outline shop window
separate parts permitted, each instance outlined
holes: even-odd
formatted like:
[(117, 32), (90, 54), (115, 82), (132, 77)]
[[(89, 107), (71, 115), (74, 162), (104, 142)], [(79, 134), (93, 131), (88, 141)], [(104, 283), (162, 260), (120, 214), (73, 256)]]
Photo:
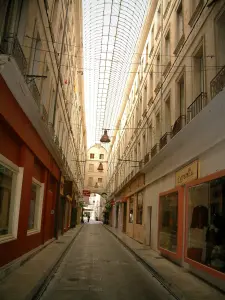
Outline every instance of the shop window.
[(23, 168), (19, 168), (10, 161), (0, 154), (0, 240), (5, 239), (7, 242), (11, 238), (16, 238), (17, 236), (18, 222), (21, 193), (23, 173)]
[(161, 196), (160, 199), (160, 213), (159, 220), (160, 224), (159, 229), (159, 246), (164, 249), (175, 253), (177, 252), (177, 245), (178, 223), (178, 192), (174, 192), (169, 194)]
[(138, 193), (137, 200), (137, 213), (136, 220), (136, 224), (142, 224), (143, 208), (143, 195), (142, 193)]
[(188, 218), (187, 255), (188, 258), (213, 269), (225, 273), (225, 230), (224, 232), (225, 224), (225, 177), (215, 179), (189, 188), (188, 199)]
[(104, 159), (104, 154), (100, 154), (99, 157), (99, 159)]
[(31, 193), (30, 206), (29, 210), (28, 227), (28, 234), (34, 231), (36, 232), (40, 232), (41, 226), (42, 209), (43, 203), (43, 197), (44, 193), (43, 192), (44, 188), (44, 184), (40, 183), (40, 182), (33, 178), (32, 180)]
[(90, 153), (90, 159), (94, 159), (94, 153)]
[(129, 223), (133, 223), (133, 216), (134, 218), (133, 213), (134, 215), (133, 208), (133, 199), (131, 196), (129, 203)]

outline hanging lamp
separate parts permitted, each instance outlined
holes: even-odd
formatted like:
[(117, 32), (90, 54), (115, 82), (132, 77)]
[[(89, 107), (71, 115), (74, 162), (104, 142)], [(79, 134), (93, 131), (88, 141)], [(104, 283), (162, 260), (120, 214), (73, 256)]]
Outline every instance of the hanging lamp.
[(103, 171), (104, 170), (103, 165), (100, 161), (98, 168), (96, 169), (99, 171)]
[(102, 136), (100, 140), (100, 142), (105, 143), (110, 143), (110, 141), (109, 137), (107, 133), (107, 130), (104, 130), (104, 134)]

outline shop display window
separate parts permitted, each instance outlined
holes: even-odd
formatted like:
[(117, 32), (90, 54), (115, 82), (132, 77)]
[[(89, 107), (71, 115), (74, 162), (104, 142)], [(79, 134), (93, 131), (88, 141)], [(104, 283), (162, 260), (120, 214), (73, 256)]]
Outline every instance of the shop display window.
[(136, 220), (136, 224), (142, 224), (143, 208), (143, 195), (142, 193), (138, 193), (137, 198), (137, 209)]
[(13, 176), (13, 172), (2, 164), (0, 164), (0, 236), (8, 234), (10, 231), (10, 212), (12, 204), (11, 196), (12, 192)]
[(166, 195), (160, 196), (159, 211), (159, 247), (169, 251), (172, 252), (176, 253), (177, 251), (178, 229), (178, 191), (174, 192), (173, 192)]
[(40, 231), (41, 223), (42, 212), (43, 200), (43, 196), (44, 184), (38, 181), (34, 178), (32, 180), (31, 192), (30, 205), (29, 209), (28, 226), (28, 234), (32, 234), (32, 232), (39, 232)]
[(189, 187), (188, 192), (188, 213), (187, 228), (188, 232), (187, 239), (187, 258), (211, 268), (224, 273), (225, 271), (225, 177), (221, 177), (201, 184)]
[(134, 218), (133, 213), (134, 215), (133, 207), (134, 203), (133, 202), (134, 200), (132, 196), (129, 201), (129, 223), (133, 223), (133, 216)]

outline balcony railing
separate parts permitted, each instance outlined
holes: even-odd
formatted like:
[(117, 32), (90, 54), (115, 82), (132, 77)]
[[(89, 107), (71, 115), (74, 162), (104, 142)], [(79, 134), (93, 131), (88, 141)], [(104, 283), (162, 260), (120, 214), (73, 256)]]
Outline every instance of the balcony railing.
[(225, 67), (224, 65), (221, 69), (213, 79), (210, 84), (211, 90), (211, 98), (214, 98), (218, 93), (222, 91), (225, 86)]
[(44, 105), (42, 105), (41, 114), (42, 120), (47, 123), (48, 121), (48, 114), (46, 109)]
[(160, 139), (159, 148), (162, 149), (168, 142), (170, 138), (171, 134), (172, 133), (166, 132)]
[(147, 153), (144, 158), (144, 164), (146, 164), (149, 160), (149, 153)]
[(28, 66), (27, 61), (25, 57), (21, 46), (17, 37), (13, 37), (15, 38), (4, 38), (1, 44), (1, 51), (6, 54), (12, 55), (16, 61), (17, 64), (22, 74), (25, 76), (27, 72), (27, 68)]
[(201, 93), (187, 109), (187, 123), (188, 123), (204, 108), (207, 104), (207, 94), (205, 93)]
[(181, 115), (175, 122), (172, 128), (171, 137), (174, 137), (184, 126), (186, 121), (186, 117), (185, 115)]
[(156, 144), (152, 147), (151, 152), (151, 157), (154, 157), (158, 152), (158, 144)]
[(30, 91), (38, 107), (40, 108), (40, 106), (41, 96), (36, 84), (34, 79), (30, 80), (31, 79), (27, 79), (27, 84)]

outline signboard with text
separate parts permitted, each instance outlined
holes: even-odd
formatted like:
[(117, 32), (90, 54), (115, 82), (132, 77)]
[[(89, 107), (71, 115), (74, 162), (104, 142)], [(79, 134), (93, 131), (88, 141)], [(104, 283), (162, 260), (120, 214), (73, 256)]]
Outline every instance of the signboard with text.
[(176, 186), (183, 185), (189, 182), (198, 178), (198, 161), (194, 161), (194, 162), (188, 165), (182, 169), (176, 172)]

